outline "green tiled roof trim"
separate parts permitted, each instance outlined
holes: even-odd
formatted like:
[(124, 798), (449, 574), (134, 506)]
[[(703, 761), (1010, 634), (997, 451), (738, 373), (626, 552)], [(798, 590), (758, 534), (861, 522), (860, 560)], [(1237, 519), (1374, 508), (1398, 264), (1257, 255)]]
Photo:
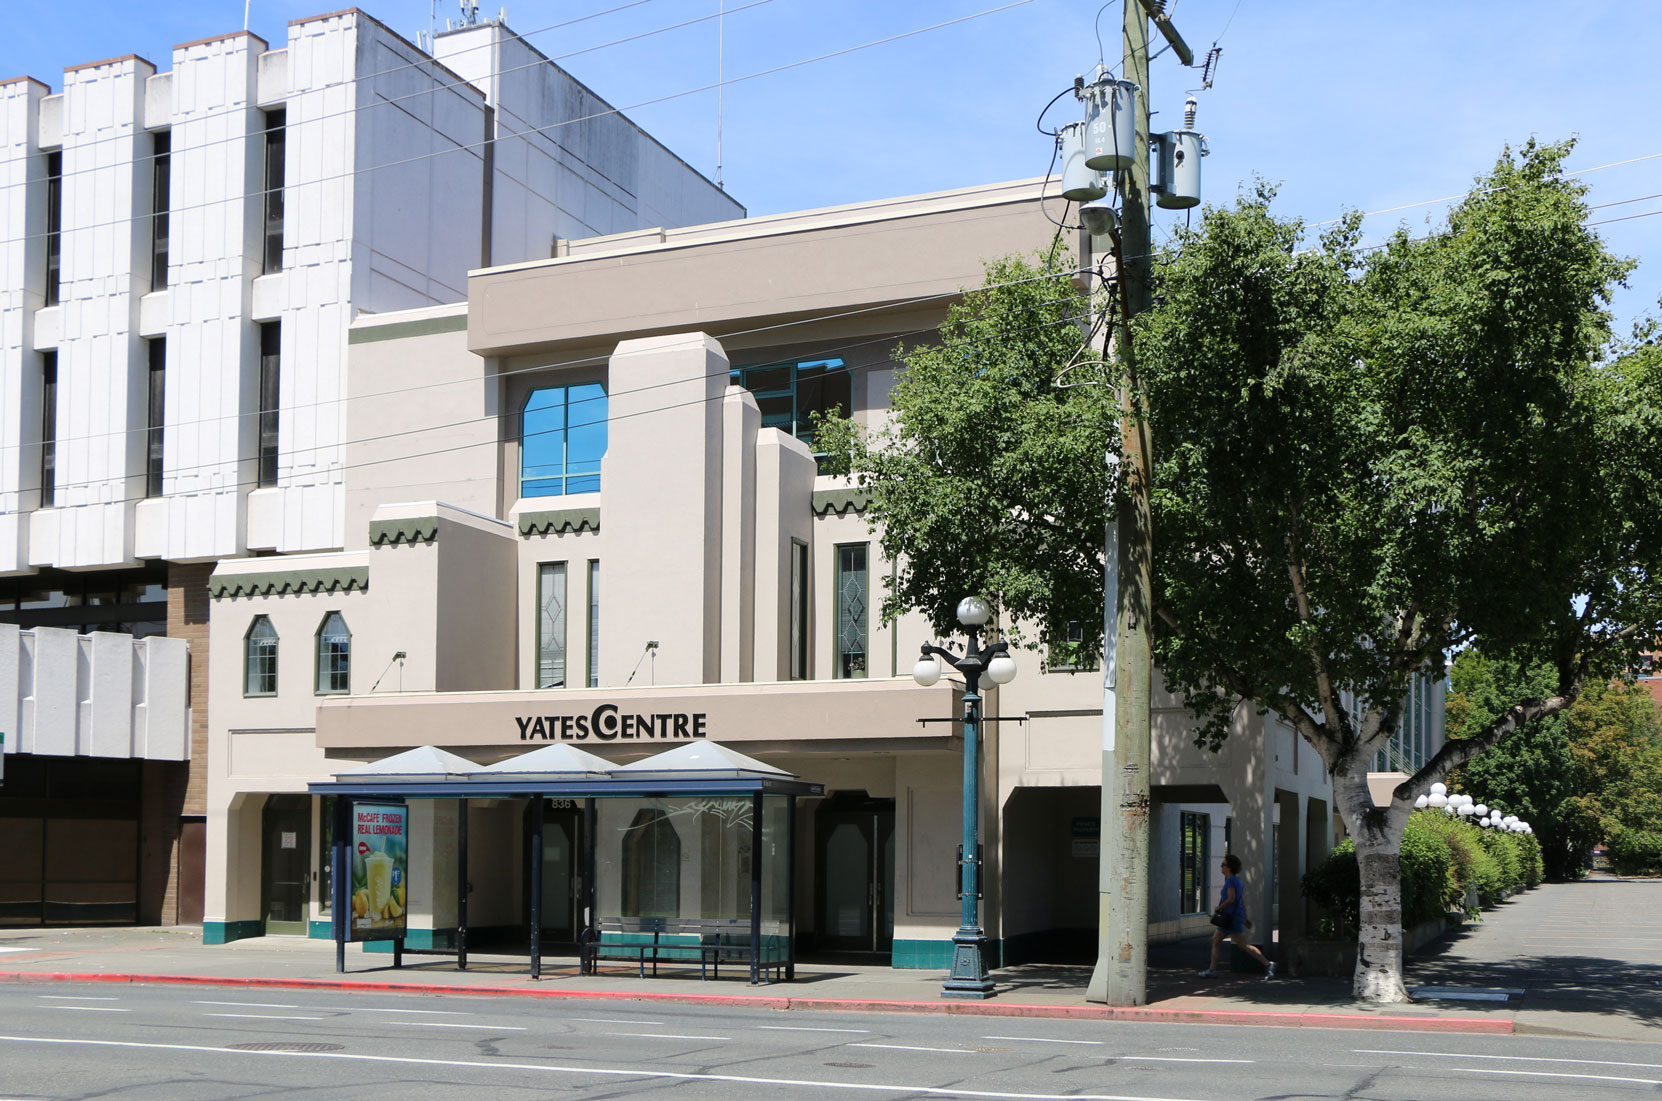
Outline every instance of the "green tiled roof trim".
[(211, 579), (208, 586), (210, 596), (215, 599), (231, 597), (349, 591), (366, 591), (369, 583), (369, 570), (367, 566), (326, 569), (307, 569), (236, 575)]
[(600, 528), (600, 510), (596, 508), (577, 508), (520, 513), (518, 520), (518, 531), (521, 536), (559, 534), (564, 534), (585, 531), (598, 532)]
[(429, 516), (392, 520), (371, 520), (369, 528), (369, 542), (373, 546), (425, 543), (430, 543), (436, 540), (439, 524), (438, 516)]
[(867, 508), (870, 499), (868, 494), (853, 488), (837, 488), (839, 489), (817, 490), (813, 492), (812, 507), (815, 515), (822, 516), (833, 512), (840, 517), (850, 512), (861, 513)]

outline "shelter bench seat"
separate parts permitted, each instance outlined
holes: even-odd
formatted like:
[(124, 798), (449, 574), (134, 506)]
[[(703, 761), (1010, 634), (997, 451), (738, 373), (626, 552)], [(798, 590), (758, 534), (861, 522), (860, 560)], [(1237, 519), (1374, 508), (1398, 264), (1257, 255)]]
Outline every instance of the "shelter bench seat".
[[(603, 917), (581, 934), (580, 957), (583, 972), (592, 974), (598, 959), (619, 959), (637, 962), (641, 978), (646, 976), (646, 966), (650, 961), (654, 977), (659, 963), (699, 963), (702, 980), (719, 976), (720, 962), (753, 962), (749, 919), (674, 917)], [(774, 982), (788, 962), (784, 938), (776, 934), (762, 934), (755, 962), (764, 977), (771, 971)]]

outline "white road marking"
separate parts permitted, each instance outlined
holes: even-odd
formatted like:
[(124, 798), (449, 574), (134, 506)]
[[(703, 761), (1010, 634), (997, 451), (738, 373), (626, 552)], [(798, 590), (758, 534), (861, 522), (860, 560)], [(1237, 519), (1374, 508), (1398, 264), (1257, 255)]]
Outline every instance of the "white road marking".
[(118, 1008), (72, 1005), (44, 1007), (60, 1010), (79, 1011), (110, 1012), (129, 1012), (129, 1010)]
[(1355, 1054), (1393, 1055), (1499, 1061), (1518, 1061), (1535, 1063), (1607, 1066), (1662, 1070), (1662, 1064), (1624, 1062), (1602, 1059), (1598, 1060), (1492, 1055), (1480, 1055), (1459, 1053), (1362, 1049), (1352, 1049)]
[(24, 952), (38, 950), (27, 947), (18, 947), (8, 946), (6, 947), (0, 947), (0, 953)]
[(1100, 1041), (1072, 1040), (1030, 1037), (1000, 1036), (985, 1036), (981, 1039), (1041, 1043), (1101, 1046), (1106, 1042)]
[(211, 1017), (257, 1019), (294, 1020), (320, 1021), (326, 1018), (318, 1016), (277, 1015), (244, 1014), (235, 1013), (209, 1013), (203, 1015)]
[(858, 1034), (869, 1034), (870, 1030), (854, 1029), (823, 1028), (800, 1026), (753, 1026), (759, 1030), (796, 1031), (808, 1032)]
[(845, 1047), (870, 1048), (910, 1051), (963, 1054), (975, 1053), (967, 1049), (956, 1049), (876, 1043), (849, 1043)]
[(429, 1022), (404, 1022), (392, 1022), (407, 1027), (437, 1027), (459, 1029), (484, 1029), (494, 1031), (526, 1031), (529, 1026), (508, 1026), (488, 1024)]
[(1200, 1058), (1153, 1056), (1128, 1055), (1116, 1057), (1119, 1061), (1149, 1061), (1212, 1064), (1253, 1064), (1255, 1060), (1233, 1059)]
[(1652, 1079), (1584, 1074), (1565, 1072), (1542, 1072), (1466, 1067), (1453, 1067), (1448, 1069), (1458, 1072), (1493, 1075), (1561, 1078), (1656, 1085), (1662, 1085), (1662, 1079)]
[(297, 1005), (270, 1003), (252, 1003), (237, 1001), (221, 1001), (197, 1000), (192, 1003), (202, 1005), (230, 1006), (256, 1008), (275, 1008), (294, 1009), (303, 1008)]
[(1189, 1099), (1112, 1094), (1038, 1094), (886, 1083), (855, 1083), (806, 1079), (787, 1079), (636, 1068), (581, 1067), (551, 1064), (469, 1060), (452, 1060), (334, 1052), (251, 1051), (210, 1046), (85, 1039), (27, 1037), (0, 1035), (0, 1043), (39, 1044), (173, 1051), (256, 1058), (268, 1057), (354, 1061), (409, 1066), (435, 1066), (493, 1071), (512, 1070), (563, 1075), (735, 1083), (771, 1087), (806, 1087), (863, 1092), (920, 1094), (929, 1096), (986, 1098), (1001, 1101), (1185, 1101)]
[(589, 1023), (604, 1023), (623, 1024), (643, 1026), (660, 1026), (664, 1022), (658, 1022), (624, 1019), (567, 1018), (567, 1020)]
[(434, 1011), (373, 1007), (349, 1007), (302, 1007), (316, 1009), (322, 1011), (334, 1008), (340, 1011), (382, 1013), (418, 1015), (434, 1015), (465, 1016), (472, 1014), (461, 1011)]
[(625, 1037), (652, 1038), (687, 1040), (714, 1041), (730, 1041), (732, 1037), (673, 1034), (649, 1033), (607, 1033), (606, 1035)]
[(40, 998), (46, 1000), (89, 1001), (115, 1001), (120, 1000), (116, 997), (100, 996), (67, 996), (41, 995)]

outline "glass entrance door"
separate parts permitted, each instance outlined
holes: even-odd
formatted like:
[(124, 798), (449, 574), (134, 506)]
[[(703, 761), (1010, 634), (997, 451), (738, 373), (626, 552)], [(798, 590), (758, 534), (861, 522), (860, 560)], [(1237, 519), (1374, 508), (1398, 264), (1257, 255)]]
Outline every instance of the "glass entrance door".
[[(544, 800), (542, 891), (540, 905), (541, 939), (545, 949), (550, 945), (575, 945), (579, 928), (582, 884), (582, 809), (580, 801), (569, 799)], [(528, 895), (530, 866), (527, 860), (525, 890)], [(530, 813), (526, 817), (527, 841), (530, 829)]]
[(262, 915), (266, 935), (307, 935), (311, 846), (310, 841), (311, 804), (309, 795), (273, 795), (268, 798), (262, 814)]
[(817, 921), (818, 943), (825, 949), (837, 951), (886, 952), (892, 947), (894, 923), (894, 800), (871, 799), (860, 793), (838, 793), (825, 803), (816, 816)]

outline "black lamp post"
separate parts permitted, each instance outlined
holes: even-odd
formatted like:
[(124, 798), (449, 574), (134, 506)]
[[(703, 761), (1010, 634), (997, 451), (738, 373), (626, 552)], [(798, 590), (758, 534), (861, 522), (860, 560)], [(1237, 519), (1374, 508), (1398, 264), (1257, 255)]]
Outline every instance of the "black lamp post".
[(985, 964), (985, 933), (979, 922), (980, 878), (980, 851), (978, 841), (979, 774), (981, 709), (980, 678), (984, 672), (995, 684), (1006, 684), (1014, 678), (1017, 668), (1003, 640), (982, 648), (979, 643), (980, 630), (992, 616), (988, 602), (975, 595), (960, 600), (956, 613), (968, 636), (967, 652), (961, 657), (943, 648), (925, 643), (913, 673), (914, 680), (925, 688), (936, 683), (941, 675), (941, 658), (964, 676), (963, 715), (964, 732), (963, 837), (960, 859), (961, 927), (953, 937), (954, 951), (952, 971), (943, 986), (943, 997), (983, 999), (993, 996), (994, 987)]

